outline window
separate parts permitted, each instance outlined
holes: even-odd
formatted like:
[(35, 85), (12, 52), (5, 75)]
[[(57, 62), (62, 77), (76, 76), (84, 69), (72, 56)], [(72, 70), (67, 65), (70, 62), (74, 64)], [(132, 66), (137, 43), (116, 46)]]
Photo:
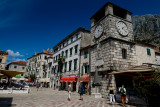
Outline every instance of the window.
[(17, 68), (17, 66), (14, 66), (14, 68)]
[(78, 34), (76, 34), (76, 39), (78, 39)]
[(75, 54), (77, 54), (78, 50), (77, 52), (78, 48), (78, 45), (76, 45), (75, 48)]
[(70, 56), (72, 56), (72, 48), (70, 48)]
[(22, 69), (25, 69), (25, 67), (22, 67)]
[(67, 61), (65, 64), (64, 72), (68, 71), (67, 70)]
[(2, 59), (0, 59), (0, 64), (2, 61)]
[(75, 59), (74, 62), (74, 70), (78, 69), (77, 68), (77, 59)]
[(71, 71), (72, 63), (72, 61), (69, 61), (69, 71)]
[(83, 74), (83, 66), (82, 64), (81, 71), (82, 76)]
[(71, 42), (73, 42), (73, 37), (71, 37)]
[(60, 57), (60, 53), (58, 56), (58, 60)]
[(87, 58), (88, 51), (84, 51), (84, 59)]
[(62, 58), (64, 56), (64, 52), (62, 50)]
[(68, 50), (66, 50), (65, 52), (65, 56), (67, 59), (68, 55)]
[(57, 57), (59, 56), (56, 56), (56, 60), (57, 62)]
[(127, 58), (127, 50), (126, 49), (122, 49), (122, 58), (125, 59)]
[(147, 48), (147, 55), (151, 56), (151, 53), (149, 48)]
[(23, 74), (20, 75), (23, 76)]

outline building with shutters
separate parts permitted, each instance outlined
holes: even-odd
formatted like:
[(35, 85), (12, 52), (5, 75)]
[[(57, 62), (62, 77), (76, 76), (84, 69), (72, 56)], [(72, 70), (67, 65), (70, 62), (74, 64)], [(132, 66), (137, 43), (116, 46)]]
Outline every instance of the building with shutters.
[(44, 49), (43, 52), (40, 53), (36, 52), (34, 53), (36, 54), (31, 57), (27, 59), (27, 65), (26, 70), (27, 68), (28, 75), (35, 75), (36, 79), (37, 80), (33, 82), (38, 82), (43, 83), (41, 84), (45, 87), (49, 87), (50, 79), (50, 73), (53, 57), (52, 59), (53, 54), (52, 50), (46, 49), (48, 50)]
[(60, 86), (62, 90), (67, 90), (68, 88), (68, 84), (71, 84), (73, 91), (78, 91), (78, 81), (77, 83), (78, 76), (80, 69), (79, 65), (80, 63), (80, 49), (84, 44), (88, 44), (88, 39), (90, 35), (90, 31), (84, 28), (80, 27), (65, 38), (61, 41), (55, 46), (53, 47), (54, 51), (53, 60), (51, 76), (52, 85), (54, 86), (54, 83), (57, 87)]

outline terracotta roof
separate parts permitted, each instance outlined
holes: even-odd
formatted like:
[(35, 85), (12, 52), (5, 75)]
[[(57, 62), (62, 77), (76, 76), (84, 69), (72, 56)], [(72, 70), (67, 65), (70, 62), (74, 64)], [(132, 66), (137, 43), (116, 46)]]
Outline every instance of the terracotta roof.
[(12, 62), (9, 64), (14, 64), (25, 65), (28, 63), (24, 61), (15, 61), (17, 62)]
[(156, 50), (155, 49), (155, 53), (156, 53), (160, 54), (160, 51)]
[(8, 52), (0, 50), (0, 55), (8, 55)]
[(54, 53), (55, 52), (47, 51), (45, 52), (37, 53), (37, 54), (32, 56), (32, 57), (26, 58), (29, 59), (36, 56), (40, 55), (41, 54), (53, 55)]
[(151, 44), (140, 41), (135, 41), (136, 44), (139, 44), (147, 46), (154, 48), (156, 48), (156, 46)]

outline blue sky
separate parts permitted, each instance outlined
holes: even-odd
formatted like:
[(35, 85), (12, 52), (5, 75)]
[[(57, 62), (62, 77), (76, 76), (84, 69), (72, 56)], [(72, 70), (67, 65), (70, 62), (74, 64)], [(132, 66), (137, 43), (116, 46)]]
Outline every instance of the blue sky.
[[(44, 49), (51, 48), (55, 45), (65, 37), (81, 26), (87, 29), (90, 29), (90, 17), (105, 4), (108, 0), (0, 0), (0, 50), (7, 51), (9, 52), (9, 56), (7, 62), (8, 63), (13, 61), (22, 60), (26, 60), (30, 57), (36, 52), (42, 52)], [(160, 0), (109, 0), (111, 2), (115, 4), (132, 12), (133, 14), (132, 16), (136, 15), (155, 14), (160, 14)]]

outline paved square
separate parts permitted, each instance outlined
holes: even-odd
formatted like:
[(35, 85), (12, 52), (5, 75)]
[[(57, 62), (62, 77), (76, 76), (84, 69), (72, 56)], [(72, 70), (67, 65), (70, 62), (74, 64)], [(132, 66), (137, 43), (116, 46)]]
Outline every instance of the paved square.
[[(84, 95), (84, 100), (82, 101), (78, 99), (80, 98), (78, 93), (74, 92), (71, 95), (71, 101), (67, 101), (68, 95), (67, 91), (61, 91), (55, 90), (48, 88), (40, 88), (37, 92), (36, 88), (31, 88), (31, 93), (29, 94), (1, 94), (0, 97), (0, 107), (121, 107), (120, 103), (119, 105), (118, 103), (114, 105), (110, 105), (108, 100), (102, 98), (98, 99), (92, 97), (88, 95)], [(126, 107), (134, 107), (132, 106), (126, 105), (128, 106)]]

